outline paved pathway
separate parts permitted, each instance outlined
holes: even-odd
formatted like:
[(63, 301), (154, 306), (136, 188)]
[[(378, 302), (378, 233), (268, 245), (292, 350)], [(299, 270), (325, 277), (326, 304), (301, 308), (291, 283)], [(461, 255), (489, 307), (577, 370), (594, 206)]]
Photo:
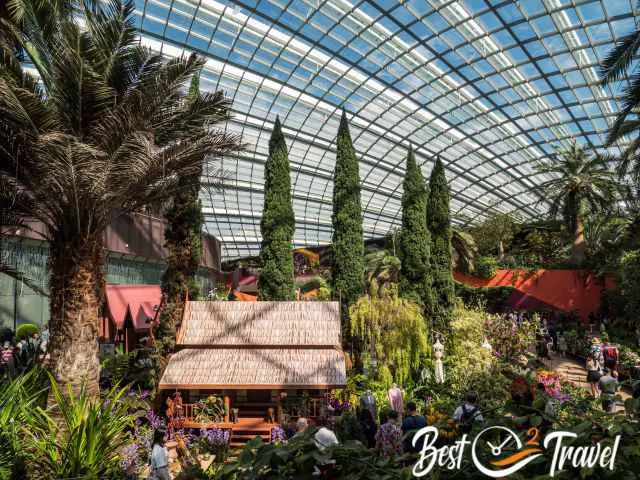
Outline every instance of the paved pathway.
[[(583, 363), (572, 358), (563, 357), (554, 352), (551, 352), (551, 360), (546, 360), (544, 361), (546, 368), (557, 372), (561, 377), (574, 385), (587, 389), (589, 389), (589, 385), (586, 380), (587, 373)], [(632, 396), (625, 390), (620, 390), (619, 392), (623, 402)], [(620, 403), (618, 403), (618, 411), (624, 411), (624, 406)]]

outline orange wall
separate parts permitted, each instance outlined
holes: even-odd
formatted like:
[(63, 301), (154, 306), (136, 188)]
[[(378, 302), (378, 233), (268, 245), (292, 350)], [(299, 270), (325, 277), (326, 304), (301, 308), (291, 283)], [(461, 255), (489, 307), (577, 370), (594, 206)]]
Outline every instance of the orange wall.
[[(457, 272), (454, 273), (454, 278), (458, 281), (474, 287), (485, 287), (510, 286), (516, 288), (521, 293), (532, 297), (557, 309), (567, 311), (576, 311), (582, 318), (586, 318), (591, 312), (595, 312), (600, 308), (601, 300), (601, 293), (604, 288), (612, 288), (616, 285), (612, 277), (601, 279), (584, 270), (547, 270), (541, 269), (536, 271), (499, 269), (493, 278), (489, 279), (475, 277)], [(522, 295), (511, 295), (515, 298), (521, 298)]]

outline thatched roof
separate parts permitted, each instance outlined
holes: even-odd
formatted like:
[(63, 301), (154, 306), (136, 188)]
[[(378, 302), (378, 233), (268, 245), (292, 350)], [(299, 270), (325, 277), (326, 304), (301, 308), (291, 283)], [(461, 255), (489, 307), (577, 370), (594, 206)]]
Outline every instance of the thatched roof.
[(188, 302), (178, 336), (177, 346), (180, 350), (172, 355), (160, 383), (160, 389), (238, 389), (327, 388), (344, 386), (347, 382), (344, 354), (341, 349), (340, 311), (338, 302), (207, 302)]
[(264, 349), (224, 348), (222, 349), (186, 349), (178, 351), (171, 358), (160, 383), (160, 388), (165, 390), (180, 389), (261, 389), (294, 388), (327, 388), (345, 386), (346, 376), (344, 356), (342, 352), (334, 349), (312, 349), (270, 348)]
[(341, 345), (340, 320), (339, 304), (335, 302), (229, 302), (193, 301), (188, 303), (178, 339), (178, 344), (184, 346), (223, 345), (290, 346), (319, 346), (336, 347)]

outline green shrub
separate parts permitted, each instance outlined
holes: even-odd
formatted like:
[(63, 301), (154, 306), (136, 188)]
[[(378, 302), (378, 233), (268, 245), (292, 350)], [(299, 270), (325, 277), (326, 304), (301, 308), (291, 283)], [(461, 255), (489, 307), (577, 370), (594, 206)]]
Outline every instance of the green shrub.
[(39, 333), (39, 328), (35, 325), (26, 323), (18, 326), (16, 333), (16, 341), (19, 341), (23, 339), (27, 339), (33, 336), (34, 334)]
[(122, 478), (121, 462), (124, 448), (131, 444), (131, 437), (128, 432), (132, 430), (137, 419), (144, 415), (144, 410), (130, 411), (131, 403), (125, 400), (126, 389), (112, 389), (100, 398), (95, 398), (83, 389), (76, 393), (72, 392), (71, 387), (63, 392), (54, 380), (51, 384), (51, 394), (55, 400), (55, 407), (45, 410), (39, 407), (30, 410), (28, 419), (21, 424), (23, 447), (29, 461), (27, 467), (29, 471), (27, 478), (101, 478), (105, 477)]
[(477, 259), (474, 265), (474, 269), (473, 274), (478, 277), (485, 278), (489, 279), (495, 277), (498, 266), (498, 261), (495, 257), (489, 256), (482, 256)]
[(619, 289), (620, 293), (626, 301), (624, 313), (627, 319), (634, 319), (640, 309), (640, 250), (635, 250), (624, 255), (621, 260), (620, 288)]
[[(278, 445), (265, 443), (259, 437), (248, 442), (244, 448), (238, 455), (236, 461), (228, 463), (214, 478), (229, 480), (285, 480), (319, 478), (330, 478), (335, 480), (360, 479), (377, 480), (390, 479), (399, 480), (411, 478), (411, 467), (402, 465), (402, 457), (388, 460), (377, 455), (358, 441), (348, 441), (330, 447), (323, 451), (318, 448), (312, 437), (316, 430), (311, 427), (303, 436), (287, 443)], [(313, 473), (319, 466), (325, 470), (324, 477), (318, 477)]]
[(482, 306), (488, 311), (494, 313), (502, 311), (507, 300), (514, 291), (514, 287), (510, 286), (485, 287), (475, 288), (462, 283), (456, 282), (455, 286), (456, 290), (456, 295), (468, 306)]
[(353, 412), (347, 411), (340, 416), (336, 424), (335, 432), (338, 438), (342, 443), (350, 440), (357, 440), (365, 443), (366, 441), (362, 432), (358, 419)]

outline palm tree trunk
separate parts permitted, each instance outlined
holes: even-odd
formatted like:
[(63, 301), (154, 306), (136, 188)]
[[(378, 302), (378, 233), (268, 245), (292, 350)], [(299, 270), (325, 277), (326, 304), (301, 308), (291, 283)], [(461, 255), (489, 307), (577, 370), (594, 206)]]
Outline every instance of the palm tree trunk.
[(573, 248), (572, 257), (574, 261), (581, 262), (584, 260), (585, 254), (585, 249), (584, 226), (583, 221), (581, 215), (578, 213), (575, 218), (575, 226)]
[(498, 247), (499, 259), (502, 260), (504, 259), (505, 252), (504, 251), (504, 244), (502, 240), (503, 239), (500, 239), (498, 245)]
[(50, 253), (50, 325), (51, 339), (49, 345), (50, 360), (49, 367), (58, 384), (66, 391), (67, 385), (71, 385), (76, 393), (82, 385), (90, 395), (97, 395), (99, 390), (98, 329), (102, 293), (104, 288), (101, 268), (102, 262), (102, 240), (98, 237), (87, 239), (55, 239), (51, 242)]

